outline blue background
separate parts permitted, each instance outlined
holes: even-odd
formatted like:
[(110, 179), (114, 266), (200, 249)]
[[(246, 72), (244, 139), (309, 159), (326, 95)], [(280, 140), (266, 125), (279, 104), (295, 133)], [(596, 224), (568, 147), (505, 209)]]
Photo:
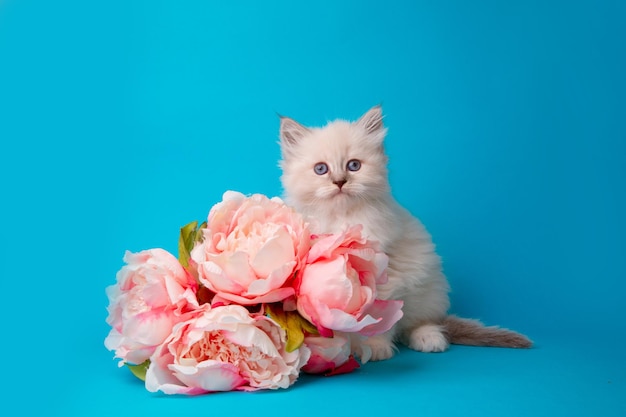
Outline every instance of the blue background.
[[(180, 1), (4, 1), (0, 3), (0, 155), (2, 259), (2, 405), (20, 407), (19, 415), (245, 415), (394, 414), (405, 410), (409, 415), (626, 416), (626, 361), (622, 353), (626, 335), (624, 304), (626, 264), (626, 5), (625, 1), (400, 1), (230, 2)], [(336, 118), (354, 119), (379, 102), (386, 115), (391, 184), (397, 199), (422, 220), (432, 234), (452, 286), (452, 312), (525, 332), (537, 343), (531, 351), (454, 346), (444, 354), (423, 354), (403, 349), (390, 361), (368, 364), (353, 374), (331, 378), (305, 377), (288, 390), (257, 393), (230, 393), (194, 398), (168, 397), (149, 393), (125, 369), (119, 369), (102, 343), (107, 333), (105, 287), (114, 283), (124, 252), (162, 247), (175, 253), (179, 226), (205, 216), (226, 189), (280, 195), (277, 112), (314, 126)]]

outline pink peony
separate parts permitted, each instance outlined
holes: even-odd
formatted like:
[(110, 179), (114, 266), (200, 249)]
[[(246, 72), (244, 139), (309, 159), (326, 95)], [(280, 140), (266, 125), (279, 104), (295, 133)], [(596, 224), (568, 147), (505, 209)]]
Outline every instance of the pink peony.
[(357, 332), (367, 337), (387, 331), (402, 317), (402, 300), (383, 300), (377, 299), (376, 285), (385, 283), (387, 279), (386, 271), (388, 259), (377, 244), (364, 238), (361, 233), (362, 225), (352, 227), (340, 234), (323, 235), (314, 240), (305, 265), (299, 277), (297, 296), (297, 308), (301, 315), (315, 325), (322, 336), (332, 336), (332, 330), (347, 332)]
[(300, 368), (309, 360), (310, 350), (304, 345), (292, 352), (285, 351), (286, 337), (285, 333), (272, 319), (261, 315), (251, 316), (247, 309), (238, 305), (230, 305), (214, 307), (204, 303), (189, 319), (175, 326), (172, 333), (163, 344), (159, 346), (152, 357), (146, 376), (146, 388), (152, 392), (161, 391), (167, 394), (180, 394), (195, 395), (219, 391), (271, 389), (287, 388), (295, 382), (299, 374)]
[(157, 346), (167, 338), (175, 324), (184, 319), (187, 312), (198, 307), (195, 295), (197, 286), (195, 281), (174, 256), (162, 249), (153, 249), (136, 253), (126, 252), (123, 259), (126, 264), (117, 274), (117, 283), (105, 289), (109, 299), (107, 323), (112, 327), (105, 341), (105, 346), (110, 350), (115, 350), (115, 357), (122, 359), (120, 366), (127, 362), (138, 365), (149, 358)]
[(339, 333), (335, 333), (334, 337), (309, 336), (305, 337), (304, 344), (311, 349), (311, 356), (308, 362), (301, 370), (305, 372), (315, 374), (333, 375), (351, 372), (360, 366), (351, 354), (351, 348), (350, 339), (345, 335)]
[(264, 195), (256, 194), (246, 198), (242, 193), (230, 191), (224, 194), (222, 202), (215, 205), (210, 211), (207, 222), (207, 226), (203, 231), (203, 241), (191, 251), (191, 258), (197, 266), (199, 279), (202, 284), (217, 295), (213, 303), (233, 303), (243, 305), (249, 305), (281, 301), (294, 294), (294, 290), (291, 284), (294, 273), (303, 263), (310, 246), (310, 232), (301, 215), (277, 198), (270, 199)]

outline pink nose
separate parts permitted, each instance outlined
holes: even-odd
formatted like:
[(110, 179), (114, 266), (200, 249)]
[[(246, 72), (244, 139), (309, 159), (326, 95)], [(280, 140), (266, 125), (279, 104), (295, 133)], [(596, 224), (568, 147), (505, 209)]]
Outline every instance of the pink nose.
[(343, 189), (342, 188), (347, 182), (347, 180), (343, 179), (341, 180), (333, 181), (334, 184), (338, 186), (339, 189)]

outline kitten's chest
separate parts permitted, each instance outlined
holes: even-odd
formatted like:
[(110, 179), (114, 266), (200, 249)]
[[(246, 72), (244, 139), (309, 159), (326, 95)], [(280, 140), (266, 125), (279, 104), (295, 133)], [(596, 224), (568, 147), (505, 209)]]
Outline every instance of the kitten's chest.
[(314, 215), (315, 221), (313, 228), (315, 233), (338, 233), (353, 225), (361, 225), (363, 229), (362, 233), (366, 238), (380, 242), (384, 248), (390, 241), (394, 226), (386, 217), (379, 212), (372, 212), (363, 210), (346, 214), (328, 213), (324, 215)]

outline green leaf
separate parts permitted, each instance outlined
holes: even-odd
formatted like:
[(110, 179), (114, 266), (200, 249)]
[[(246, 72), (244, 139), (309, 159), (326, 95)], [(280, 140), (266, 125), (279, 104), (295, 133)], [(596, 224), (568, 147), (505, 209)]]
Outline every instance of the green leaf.
[(304, 341), (305, 336), (308, 334), (315, 335), (319, 334), (315, 326), (313, 325), (303, 317), (296, 311), (284, 311), (280, 305), (266, 305), (268, 316), (278, 323), (285, 331), (287, 335), (286, 351), (290, 352), (294, 351), (300, 347)]
[(133, 365), (126, 363), (126, 365), (130, 370), (134, 376), (143, 381), (145, 381), (147, 370), (150, 364), (150, 360), (149, 359), (144, 362), (138, 365)]
[(190, 253), (196, 243), (202, 239), (202, 231), (207, 225), (206, 221), (198, 226), (198, 221), (193, 221), (184, 226), (180, 229), (180, 233), (178, 245), (179, 256), (179, 261), (183, 267), (187, 268), (189, 264)]
[(182, 266), (187, 267), (189, 266), (189, 261), (190, 253), (194, 240), (194, 235), (197, 227), (198, 221), (194, 221), (184, 226), (180, 229), (180, 233), (178, 245), (179, 256), (179, 260)]

